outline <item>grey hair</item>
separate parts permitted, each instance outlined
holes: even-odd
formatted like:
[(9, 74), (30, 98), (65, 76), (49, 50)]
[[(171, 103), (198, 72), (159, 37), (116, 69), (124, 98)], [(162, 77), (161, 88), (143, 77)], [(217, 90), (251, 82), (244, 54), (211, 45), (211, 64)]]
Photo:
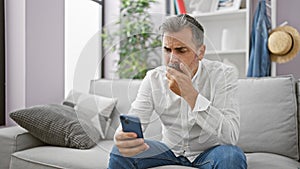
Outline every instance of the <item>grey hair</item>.
[(172, 16), (166, 19), (164, 23), (161, 25), (160, 30), (162, 31), (162, 35), (166, 32), (178, 32), (185, 28), (191, 28), (192, 34), (192, 40), (197, 48), (199, 48), (202, 44), (203, 46), (204, 38), (204, 30), (201, 24), (194, 18), (186, 14), (181, 14), (183, 15), (173, 16)]

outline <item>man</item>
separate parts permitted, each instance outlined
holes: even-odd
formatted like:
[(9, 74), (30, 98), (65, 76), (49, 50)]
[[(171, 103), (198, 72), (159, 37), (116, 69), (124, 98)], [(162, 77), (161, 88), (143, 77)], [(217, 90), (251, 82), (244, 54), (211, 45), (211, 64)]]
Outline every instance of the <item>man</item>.
[(141, 139), (137, 139), (137, 134), (130, 132), (123, 132), (120, 126), (116, 132), (115, 137), (115, 145), (112, 150), (109, 163), (109, 169), (129, 169), (134, 168), (141, 169), (166, 165), (178, 165), (189, 166), (204, 169), (210, 168), (223, 169), (242, 169), (247, 168), (246, 159), (244, 154), (241, 149), (234, 145), (236, 144), (239, 136), (239, 112), (236, 99), (237, 83), (237, 75), (233, 68), (225, 65), (219, 62), (203, 59), (205, 51), (205, 45), (203, 44), (204, 34), (203, 27), (192, 17), (186, 14), (168, 18), (162, 25), (161, 28), (163, 35), (163, 52), (165, 64), (169, 66), (162, 66), (148, 72), (141, 85), (136, 99), (132, 104), (129, 114), (140, 117), (144, 130), (150, 122), (150, 116), (154, 110), (159, 115), (163, 128), (163, 137), (161, 142)]

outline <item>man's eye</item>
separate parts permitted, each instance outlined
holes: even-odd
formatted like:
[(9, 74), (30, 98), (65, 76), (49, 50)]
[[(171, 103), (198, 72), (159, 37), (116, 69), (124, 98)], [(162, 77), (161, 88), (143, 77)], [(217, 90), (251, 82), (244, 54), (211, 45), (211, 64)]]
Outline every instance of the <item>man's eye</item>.
[(181, 49), (177, 51), (180, 53), (184, 53), (188, 51), (185, 49)]
[(171, 49), (169, 48), (164, 47), (164, 50), (169, 53), (171, 52)]

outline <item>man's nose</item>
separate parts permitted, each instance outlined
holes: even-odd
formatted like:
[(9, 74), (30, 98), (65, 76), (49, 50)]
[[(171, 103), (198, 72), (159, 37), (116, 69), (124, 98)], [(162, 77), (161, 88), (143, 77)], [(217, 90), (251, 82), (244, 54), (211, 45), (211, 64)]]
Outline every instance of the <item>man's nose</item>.
[(172, 63), (176, 63), (180, 62), (179, 58), (172, 52), (170, 55), (170, 62)]

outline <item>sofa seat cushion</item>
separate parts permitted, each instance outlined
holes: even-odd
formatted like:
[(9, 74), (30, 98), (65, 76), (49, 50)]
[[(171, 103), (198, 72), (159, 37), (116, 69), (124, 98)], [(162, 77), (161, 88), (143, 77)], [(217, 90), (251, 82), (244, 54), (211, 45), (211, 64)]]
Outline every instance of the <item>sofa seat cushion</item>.
[(16, 127), (11, 127), (1, 128), (0, 133), (0, 146), (1, 144), (0, 153), (0, 163), (2, 168), (9, 168), (10, 156), (10, 154), (15, 153), (13, 152), (19, 151), (37, 146), (43, 145), (45, 144), (38, 139), (34, 137), (26, 130), (18, 126), (14, 126)]
[(300, 168), (300, 163), (297, 161), (287, 157), (275, 154), (267, 153), (247, 153), (246, 156), (247, 157), (248, 169), (296, 169)]
[[(67, 148), (63, 147), (47, 146), (43, 146), (17, 152), (12, 155), (11, 164), (10, 169), (30, 168), (31, 169), (55, 169), (59, 168), (78, 169), (106, 169), (108, 163), (109, 157), (109, 153), (113, 145), (113, 141), (109, 140), (104, 140), (106, 141), (101, 141), (98, 145), (88, 150), (83, 150)], [(300, 163), (295, 160), (279, 155), (267, 153), (247, 153), (246, 156), (247, 157), (248, 169), (290, 169), (295, 169), (300, 167)], [(172, 165), (168, 166), (164, 166), (152, 168), (153, 169), (169, 169), (173, 168), (180, 169), (187, 169), (192, 167), (177, 166)]]
[(12, 156), (10, 169), (30, 168), (31, 169), (51, 169), (55, 168), (82, 169), (106, 169), (107, 167), (109, 157), (109, 153), (113, 145), (113, 140), (103, 140), (96, 146), (90, 149), (84, 150), (68, 148), (64, 147), (48, 146), (43, 146), (25, 150), (14, 153)]
[[(63, 147), (47, 146), (43, 146), (17, 152), (12, 155), (10, 169), (19, 169), (23, 168), (38, 169), (73, 169), (107, 169), (109, 158), (109, 154), (111, 149), (114, 144), (112, 140), (103, 140), (96, 146), (90, 149), (86, 150), (75, 149)], [(187, 169), (192, 167), (172, 166), (164, 166), (160, 167), (156, 167), (152, 169), (169, 169), (173, 168), (180, 169)]]

